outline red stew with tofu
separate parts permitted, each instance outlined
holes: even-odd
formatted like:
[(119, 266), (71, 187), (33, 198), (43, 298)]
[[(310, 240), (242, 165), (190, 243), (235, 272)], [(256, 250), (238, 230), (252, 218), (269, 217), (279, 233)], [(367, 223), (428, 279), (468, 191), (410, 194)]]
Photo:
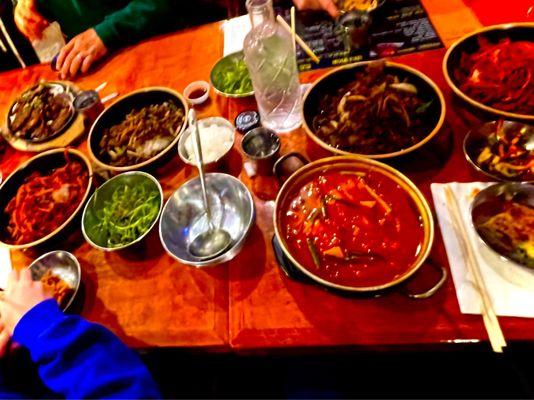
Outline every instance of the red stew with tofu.
[(300, 190), (291, 194), (286, 205), (287, 210), (282, 219), (282, 229), (285, 235), (286, 245), (295, 259), (309, 271), (325, 280), (336, 284), (353, 287), (369, 287), (380, 286), (391, 282), (405, 274), (413, 264), (421, 250), (424, 236), (424, 229), (420, 212), (410, 195), (393, 180), (377, 170), (364, 171), (330, 171), (319, 173), (308, 181)]

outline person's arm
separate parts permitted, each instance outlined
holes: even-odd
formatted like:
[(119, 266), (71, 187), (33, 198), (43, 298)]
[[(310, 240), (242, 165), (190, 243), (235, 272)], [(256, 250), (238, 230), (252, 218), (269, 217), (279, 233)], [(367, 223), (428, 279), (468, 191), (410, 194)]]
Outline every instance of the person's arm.
[(117, 11), (106, 16), (103, 21), (96, 25), (94, 28), (96, 32), (108, 49), (115, 49), (140, 40), (144, 38), (161, 32), (172, 23), (172, 21), (178, 19), (179, 12), (178, 5), (176, 0), (131, 0), (127, 6)]
[(72, 78), (80, 72), (86, 73), (94, 63), (103, 57), (110, 51), (138, 41), (146, 37), (160, 33), (171, 26), (174, 20), (178, 19), (178, 9), (177, 0), (132, 0), (125, 7), (106, 16), (100, 23), (72, 38), (61, 51), (58, 56), (56, 65), (62, 79)]
[(65, 315), (59, 308), (55, 300), (45, 293), (41, 282), (33, 281), (29, 269), (18, 271), (13, 269), (9, 276), (6, 290), (0, 298), (0, 314), (1, 322), (13, 339), (28, 350), (39, 370), (39, 374), (44, 384), (52, 391), (68, 398), (159, 398), (160, 394), (148, 371), (134, 352), (121, 343), (119, 339), (104, 327), (86, 321), (78, 316)]
[(34, 362), (38, 365), (40, 375), (45, 385), (55, 392), (63, 395), (68, 398), (159, 398), (160, 394), (148, 371), (134, 352), (128, 348), (109, 331), (102, 326), (88, 322), (78, 316), (68, 316), (62, 313), (55, 300), (51, 299), (40, 303), (24, 315), (15, 328), (13, 339), (28, 349)]

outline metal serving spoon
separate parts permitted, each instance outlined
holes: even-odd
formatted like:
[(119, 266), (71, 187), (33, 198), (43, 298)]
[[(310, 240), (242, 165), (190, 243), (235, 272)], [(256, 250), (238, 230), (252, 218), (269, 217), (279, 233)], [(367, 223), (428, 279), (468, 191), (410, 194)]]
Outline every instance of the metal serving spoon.
[(202, 260), (213, 258), (223, 253), (230, 245), (232, 240), (228, 232), (220, 228), (216, 228), (213, 223), (206, 186), (205, 178), (203, 168), (203, 161), (200, 137), (197, 122), (195, 110), (191, 109), (188, 115), (188, 119), (195, 141), (195, 155), (202, 191), (203, 202), (208, 222), (208, 230), (195, 237), (188, 247), (188, 252), (195, 257)]

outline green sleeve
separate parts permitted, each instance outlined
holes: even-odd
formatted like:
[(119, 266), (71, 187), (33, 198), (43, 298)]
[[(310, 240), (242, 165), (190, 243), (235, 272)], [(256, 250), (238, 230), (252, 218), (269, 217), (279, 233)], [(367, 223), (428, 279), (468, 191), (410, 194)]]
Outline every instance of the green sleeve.
[(174, 14), (177, 10), (176, 0), (132, 0), (128, 5), (121, 9), (106, 16), (103, 21), (98, 24), (94, 27), (96, 32), (108, 49), (116, 49), (135, 42), (147, 37), (172, 29), (173, 22), (179, 18)]

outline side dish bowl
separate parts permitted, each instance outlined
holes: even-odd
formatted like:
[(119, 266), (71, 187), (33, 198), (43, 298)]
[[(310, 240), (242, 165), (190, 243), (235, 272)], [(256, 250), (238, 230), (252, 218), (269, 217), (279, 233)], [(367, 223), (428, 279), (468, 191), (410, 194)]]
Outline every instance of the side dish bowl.
[[(163, 205), (163, 192), (160, 184), (152, 175), (139, 171), (132, 171), (117, 175), (104, 183), (93, 194), (87, 203), (82, 216), (82, 232), (87, 242), (97, 249), (105, 251), (114, 251), (126, 249), (141, 241), (151, 231), (158, 221)], [(129, 206), (139, 208), (144, 205), (133, 202), (137, 200), (148, 201), (148, 199), (135, 199), (127, 195), (121, 204), (120, 209), (116, 209), (118, 215), (114, 217), (119, 221), (111, 220), (108, 214), (117, 201), (115, 195), (118, 190), (127, 187), (131, 189), (143, 187), (153, 195), (158, 212), (153, 213), (151, 221), (145, 221), (145, 229), (141, 231), (132, 231), (135, 236), (118, 243), (110, 244), (110, 232), (106, 227), (113, 223), (115, 229), (124, 231), (133, 225), (139, 224), (139, 220), (146, 217), (146, 212), (133, 216), (125, 215), (125, 208)], [(125, 224), (119, 226), (119, 222)], [(151, 201), (150, 207), (154, 206)]]
[[(326, 96), (338, 96), (343, 91), (347, 92), (339, 102), (337, 109), (338, 115), (341, 103), (348, 104), (348, 99), (344, 103), (344, 98), (352, 92), (345, 87), (357, 83), (356, 74), (362, 74), (366, 77), (370, 76), (367, 68), (372, 68), (381, 62), (374, 61), (365, 61), (340, 67), (326, 74), (316, 81), (306, 93), (302, 102), (303, 126), (308, 136), (321, 147), (333, 153), (340, 155), (359, 155), (374, 159), (387, 159), (407, 154), (423, 146), (438, 134), (444, 122), (446, 110), (445, 102), (442, 92), (432, 80), (418, 70), (405, 65), (388, 61), (384, 62), (383, 67), (384, 74), (397, 77), (400, 81), (407, 80), (409, 84), (404, 86), (413, 87), (417, 90), (417, 96), (426, 102), (424, 113), (424, 121), (423, 134), (412, 144), (384, 152), (375, 152), (373, 148), (366, 152), (355, 152), (345, 150), (339, 146), (332, 145), (321, 138), (314, 126), (316, 118), (325, 116), (325, 111), (321, 103), (325, 101)], [(334, 121), (336, 126), (330, 136), (337, 135), (340, 139), (346, 135), (338, 132), (338, 122)], [(354, 102), (366, 99), (362, 96), (358, 95)], [(385, 108), (386, 99), (381, 101)], [(371, 125), (368, 121), (363, 121), (364, 124)], [(378, 142), (385, 146), (388, 143)], [(366, 98), (373, 98), (372, 94)], [(351, 120), (352, 116), (345, 120)]]
[[(456, 95), (475, 110), (499, 118), (519, 119), (525, 121), (534, 121), (534, 115), (499, 109), (480, 101), (478, 101), (467, 94), (460, 88), (461, 84), (456, 76), (458, 71), (462, 68), (462, 57), (468, 57), (479, 50), (481, 40), (490, 44), (495, 44), (502, 40), (508, 39), (512, 42), (522, 41), (531, 42), (534, 47), (534, 23), (528, 22), (523, 23), (514, 23), (489, 26), (465, 35), (453, 44), (447, 51), (443, 60), (442, 67), (446, 82)], [(492, 69), (488, 73), (495, 74), (499, 72)], [(499, 89), (494, 87), (488, 90), (492, 91)], [(507, 73), (511, 73), (511, 71), (503, 71)], [(499, 68), (503, 67), (499, 64)]]
[[(26, 161), (7, 177), (0, 187), (0, 245), (13, 249), (26, 249), (41, 245), (53, 240), (57, 236), (64, 231), (67, 227), (81, 212), (86, 201), (90, 194), (93, 180), (93, 174), (91, 164), (85, 155), (78, 150), (70, 149), (55, 149), (40, 154)], [(16, 195), (19, 188), (32, 173), (37, 172), (43, 173), (61, 167), (65, 165), (65, 152), (67, 152), (70, 160), (78, 161), (82, 166), (88, 175), (88, 179), (85, 191), (79, 203), (72, 214), (68, 216), (64, 222), (51, 232), (45, 236), (29, 243), (19, 244), (11, 244), (5, 241), (4, 233), (7, 228), (8, 222), (8, 216), (3, 212), (10, 200)]]
[[(185, 116), (187, 115), (188, 107), (187, 103), (181, 94), (171, 89), (162, 87), (147, 87), (130, 93), (122, 97), (116, 102), (104, 111), (97, 119), (91, 128), (88, 138), (88, 149), (90, 157), (98, 167), (118, 173), (142, 169), (145, 169), (172, 152), (186, 126)], [(147, 106), (162, 104), (165, 102), (171, 102), (177, 107), (183, 111), (184, 119), (181, 126), (177, 131), (169, 144), (150, 158), (134, 164), (122, 166), (111, 165), (109, 161), (104, 159), (101, 155), (101, 143), (104, 133), (104, 131), (124, 121), (127, 115), (134, 110), (139, 110)]]

